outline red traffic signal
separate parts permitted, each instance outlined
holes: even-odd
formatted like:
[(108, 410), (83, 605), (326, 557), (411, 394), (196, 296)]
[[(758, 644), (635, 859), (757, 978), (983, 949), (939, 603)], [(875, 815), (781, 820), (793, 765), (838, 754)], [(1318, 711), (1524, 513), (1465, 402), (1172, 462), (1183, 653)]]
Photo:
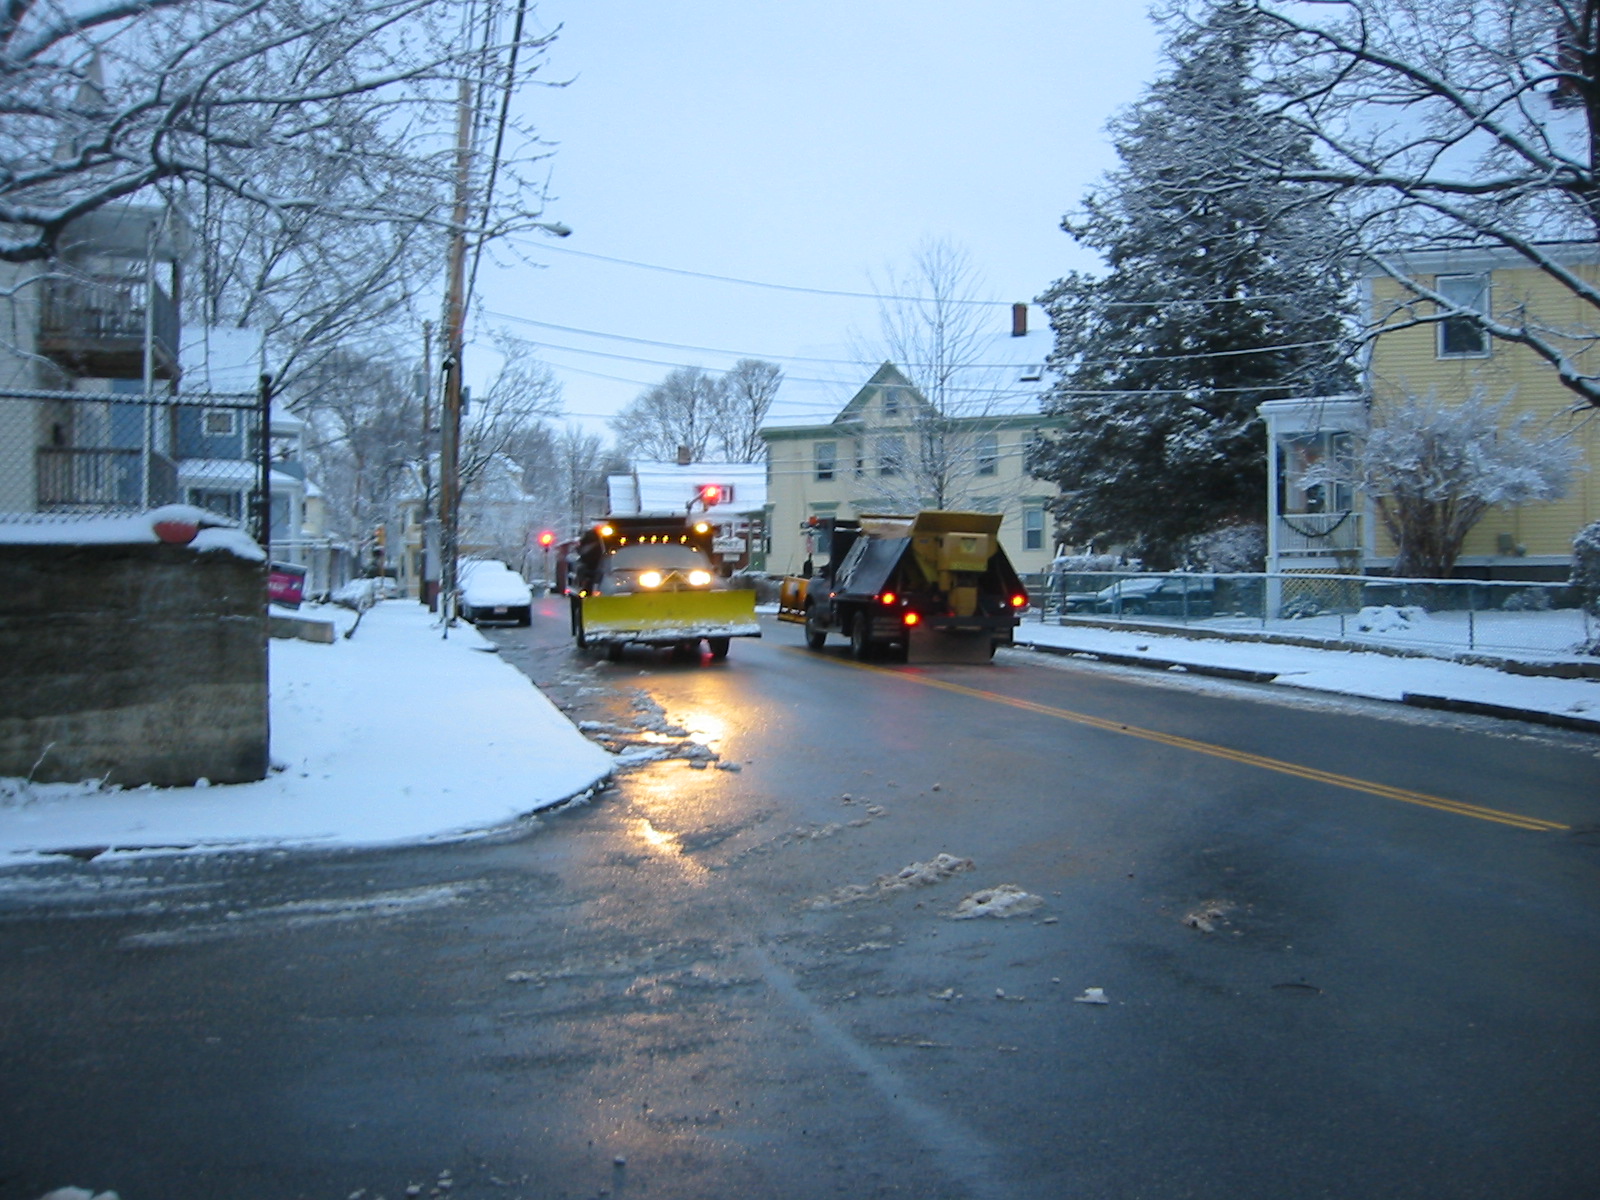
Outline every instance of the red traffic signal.
[(539, 546), (547, 548), (555, 542), (555, 534), (551, 531), (546, 530), (540, 533), (538, 539)]

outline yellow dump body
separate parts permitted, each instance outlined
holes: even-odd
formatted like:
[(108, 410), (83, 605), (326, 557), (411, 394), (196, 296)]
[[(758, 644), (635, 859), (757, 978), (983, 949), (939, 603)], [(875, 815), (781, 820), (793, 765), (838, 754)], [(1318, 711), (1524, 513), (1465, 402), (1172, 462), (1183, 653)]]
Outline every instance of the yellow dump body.
[(581, 601), (582, 630), (589, 641), (600, 643), (633, 641), (665, 643), (719, 637), (759, 636), (760, 630), (754, 609), (755, 592), (747, 590), (683, 590), (584, 596)]

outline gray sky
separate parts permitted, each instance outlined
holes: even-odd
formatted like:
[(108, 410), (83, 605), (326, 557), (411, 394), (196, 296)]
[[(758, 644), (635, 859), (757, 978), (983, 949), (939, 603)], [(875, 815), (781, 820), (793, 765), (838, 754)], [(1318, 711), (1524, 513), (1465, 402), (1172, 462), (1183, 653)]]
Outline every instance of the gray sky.
[(556, 143), (547, 216), (572, 226), (572, 237), (525, 246), (542, 270), (482, 263), (467, 372), (477, 386), (494, 364), (488, 336), (496, 327), (536, 343), (563, 383), (567, 410), (593, 430), (676, 364), (725, 369), (739, 356), (770, 358), (786, 370), (776, 416), (831, 415), (871, 372), (784, 357), (835, 357), (879, 328), (874, 301), (736, 284), (610, 262), (589, 255), (801, 289), (868, 293), (895, 268), (905, 269), (923, 237), (948, 237), (964, 247), (986, 279), (997, 334), (1009, 328), (1009, 302), (1030, 300), (1063, 272), (1097, 265), (1058, 228), (1061, 216), (1114, 160), (1103, 129), (1109, 116), (1137, 97), (1156, 69), (1157, 36), (1139, 0), (1015, 0), (990, 6), (937, 0), (818, 0), (736, 4), (725, 0), (539, 0), (538, 21), (561, 29), (540, 79), (571, 79), (564, 89), (530, 88), (525, 99), (544, 136)]

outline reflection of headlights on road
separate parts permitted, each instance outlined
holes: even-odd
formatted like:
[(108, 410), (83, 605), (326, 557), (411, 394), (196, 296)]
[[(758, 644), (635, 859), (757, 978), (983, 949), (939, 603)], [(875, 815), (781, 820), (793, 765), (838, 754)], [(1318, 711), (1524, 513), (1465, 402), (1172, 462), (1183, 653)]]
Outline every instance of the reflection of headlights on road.
[(710, 585), (712, 577), (709, 572), (702, 570), (693, 570), (687, 576), (689, 584), (696, 587), (704, 587)]
[(637, 581), (641, 587), (652, 589), (660, 587), (663, 580), (661, 573), (657, 571), (651, 570), (643, 572), (638, 576)]

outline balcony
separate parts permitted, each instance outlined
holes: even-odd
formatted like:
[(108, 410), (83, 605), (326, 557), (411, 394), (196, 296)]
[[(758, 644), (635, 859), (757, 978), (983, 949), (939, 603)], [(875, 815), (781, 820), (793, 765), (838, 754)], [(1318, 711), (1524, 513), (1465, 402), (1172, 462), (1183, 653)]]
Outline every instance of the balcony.
[(138, 449), (41, 447), (36, 450), (37, 511), (48, 513), (100, 513), (119, 510), (135, 511), (178, 501), (177, 468), (170, 458)]
[(1277, 516), (1276, 546), (1279, 556), (1314, 557), (1356, 553), (1362, 549), (1362, 514), (1353, 511), (1330, 513), (1288, 513)]
[(102, 277), (89, 279), (47, 279), (42, 298), (38, 351), (75, 375), (104, 378), (142, 378), (144, 368), (146, 303), (152, 300), (151, 355), (154, 378), (170, 380), (178, 376), (179, 325), (177, 311), (172, 299), (160, 288), (140, 279)]

